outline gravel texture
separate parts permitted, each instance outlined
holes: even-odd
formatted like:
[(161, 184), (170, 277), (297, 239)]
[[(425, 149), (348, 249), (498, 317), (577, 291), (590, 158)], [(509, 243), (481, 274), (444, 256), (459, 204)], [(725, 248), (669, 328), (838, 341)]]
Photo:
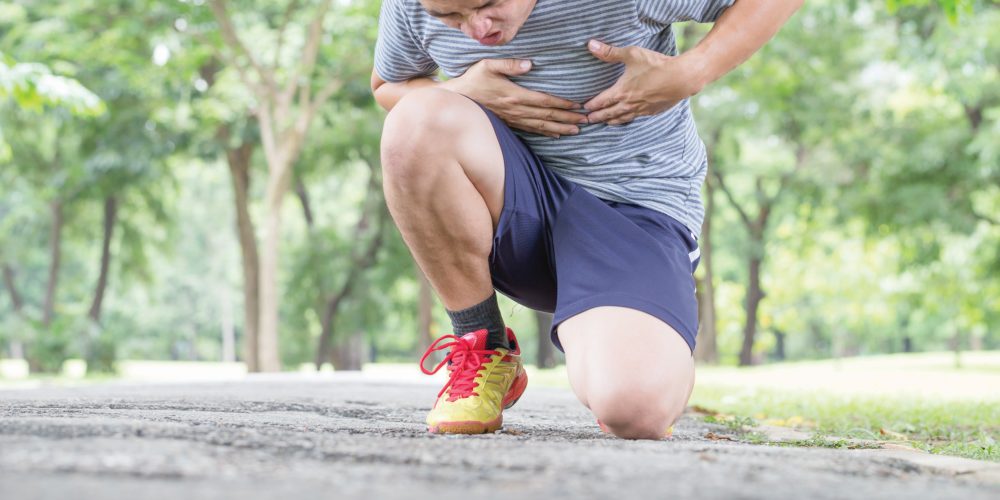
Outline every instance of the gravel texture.
[(251, 378), (241, 382), (144, 385), (113, 384), (84, 387), (0, 391), (0, 497), (4, 500), (46, 498), (238, 499), (345, 498), (547, 498), (765, 498), (770, 499), (925, 498), (1000, 499), (1000, 486), (890, 455), (871, 454), (866, 451), (749, 445), (705, 438), (727, 431), (688, 414), (675, 427), (674, 439), (658, 441), (625, 441), (601, 433), (589, 412), (566, 390), (530, 387), (516, 407), (506, 411), (503, 431), (482, 436), (440, 436), (427, 434), (423, 419), (439, 388), (433, 385), (373, 380), (349, 375), (320, 378), (289, 376)]

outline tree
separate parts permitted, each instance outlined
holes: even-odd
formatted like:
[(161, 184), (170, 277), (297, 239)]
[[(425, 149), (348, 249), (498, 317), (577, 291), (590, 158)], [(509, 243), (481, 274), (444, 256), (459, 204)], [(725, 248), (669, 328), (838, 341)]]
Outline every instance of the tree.
[(760, 305), (766, 295), (761, 283), (767, 253), (768, 228), (789, 191), (804, 180), (803, 173), (831, 144), (839, 129), (850, 124), (849, 103), (852, 95), (849, 83), (866, 59), (855, 48), (861, 46), (862, 30), (851, 21), (850, 6), (828, 2), (812, 3), (796, 15), (773, 40), (749, 61), (728, 76), (723, 84), (712, 89), (698, 100), (700, 114), (709, 117), (713, 165), (710, 169), (712, 187), (719, 190), (735, 212), (747, 238), (743, 252), (747, 284), (744, 299), (743, 339), (739, 357), (741, 365), (752, 365)]
[[(225, 50), (218, 51), (218, 57), (238, 72), (240, 80), (256, 99), (251, 111), (259, 125), (263, 151), (268, 170), (264, 199), (264, 231), (260, 257), (259, 368), (264, 371), (276, 371), (280, 369), (278, 334), (279, 293), (278, 286), (279, 252), (282, 224), (281, 208), (293, 176), (293, 167), (301, 152), (304, 140), (317, 112), (351, 75), (340, 74), (331, 60), (318, 64), (333, 0), (323, 0), (311, 11), (300, 8), (299, 2), (293, 0), (287, 3), (275, 30), (260, 30), (264, 24), (258, 21), (253, 27), (255, 34), (252, 45), (238, 30), (237, 23), (255, 16), (233, 15), (226, 0), (210, 0), (209, 4), (220, 31)], [(286, 51), (288, 42), (299, 42), (294, 56)], [(298, 18), (306, 19), (305, 27), (292, 23)], [(272, 12), (254, 5), (266, 18)], [(273, 43), (271, 51), (264, 48)]]

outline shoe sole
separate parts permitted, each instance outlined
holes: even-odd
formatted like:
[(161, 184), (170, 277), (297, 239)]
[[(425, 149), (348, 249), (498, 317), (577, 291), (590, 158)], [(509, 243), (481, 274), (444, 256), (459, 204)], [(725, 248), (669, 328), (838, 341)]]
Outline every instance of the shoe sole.
[[(502, 427), (503, 417), (502, 413), (495, 418), (487, 422), (471, 421), (443, 422), (433, 426), (428, 426), (429, 433), (444, 434), (481, 434), (494, 432)], [(503, 401), (503, 409), (507, 409), (513, 406), (522, 396), (527, 384), (527, 375), (522, 371), (521, 376), (515, 378)]]
[(477, 434), (490, 433), (500, 429), (502, 426), (502, 413), (494, 419), (486, 422), (474, 421), (443, 422), (435, 426), (428, 426), (428, 432), (438, 434)]

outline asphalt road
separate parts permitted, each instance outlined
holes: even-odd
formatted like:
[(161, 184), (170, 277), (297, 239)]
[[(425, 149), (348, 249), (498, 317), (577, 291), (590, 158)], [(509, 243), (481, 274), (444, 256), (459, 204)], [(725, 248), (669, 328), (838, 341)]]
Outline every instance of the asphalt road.
[(875, 455), (862, 450), (812, 449), (753, 445), (707, 439), (708, 432), (726, 432), (688, 414), (675, 428), (674, 439), (659, 441), (625, 441), (601, 433), (592, 417), (567, 390), (529, 388), (522, 400), (505, 414), (505, 429), (495, 434), (468, 437), (428, 435), (422, 421), (439, 387), (430, 385), (370, 380), (352, 376), (307, 379), (293, 376), (233, 382), (174, 385), (113, 385), (0, 391), (0, 500), (35, 499), (127, 498), (185, 500), (205, 499), (394, 498), (474, 499), (485, 498), (765, 498), (770, 499), (911, 498), (1000, 499), (1000, 484), (983, 482), (890, 456)]

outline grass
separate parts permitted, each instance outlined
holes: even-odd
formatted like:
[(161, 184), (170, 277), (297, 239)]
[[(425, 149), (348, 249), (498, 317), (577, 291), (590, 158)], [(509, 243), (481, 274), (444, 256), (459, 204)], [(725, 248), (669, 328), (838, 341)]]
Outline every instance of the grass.
[[(812, 438), (790, 443), (804, 446), (855, 447), (858, 443), (847, 441), (853, 439), (904, 444), (930, 452), (1000, 462), (1000, 403), (997, 399), (978, 401), (933, 399), (909, 396), (854, 396), (826, 393), (822, 391), (808, 392), (703, 384), (696, 387), (690, 403), (717, 413), (705, 418), (712, 422), (723, 422), (736, 431), (750, 429), (758, 423), (788, 427), (812, 433)], [(761, 439), (751, 436), (745, 440), (757, 443)]]
[[(1000, 462), (1000, 352), (964, 352), (958, 361), (953, 353), (904, 354), (776, 364), (750, 368), (700, 366), (697, 371), (697, 382), (690, 404), (708, 411), (707, 421), (724, 425), (742, 441), (756, 443), (769, 442), (764, 435), (752, 430), (760, 424), (791, 428), (811, 434), (808, 439), (785, 441), (781, 445), (851, 448), (875, 447), (879, 443), (897, 443), (934, 453)], [(528, 371), (533, 384), (568, 387), (564, 369)]]

